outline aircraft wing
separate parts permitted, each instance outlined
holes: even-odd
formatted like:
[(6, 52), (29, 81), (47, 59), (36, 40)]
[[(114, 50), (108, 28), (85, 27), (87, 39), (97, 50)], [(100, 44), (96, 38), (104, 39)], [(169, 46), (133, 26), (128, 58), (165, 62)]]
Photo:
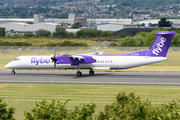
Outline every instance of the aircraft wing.
[(97, 61), (91, 57), (93, 56), (89, 55), (79, 54), (67, 53), (69, 54), (60, 55), (56, 56), (56, 63), (59, 64), (65, 64), (78, 65), (82, 63), (86, 64), (87, 63), (93, 63)]
[(72, 57), (70, 58), (76, 59), (77, 57), (78, 60), (85, 59), (81, 56), (76, 54), (66, 54), (67, 57)]
[(96, 51), (98, 52), (90, 53), (85, 54), (88, 55), (92, 55), (97, 54), (95, 55), (99, 54), (103, 54), (103, 51)]

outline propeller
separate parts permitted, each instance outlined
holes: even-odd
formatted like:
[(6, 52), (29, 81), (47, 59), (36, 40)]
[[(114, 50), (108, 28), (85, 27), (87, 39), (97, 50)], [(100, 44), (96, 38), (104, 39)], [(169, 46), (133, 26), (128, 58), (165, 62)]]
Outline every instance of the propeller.
[(52, 52), (52, 58), (51, 56), (52, 64), (54, 61), (54, 67), (56, 70), (56, 61), (57, 63), (56, 56), (56, 52), (58, 48), (58, 45), (61, 43), (57, 43), (56, 49), (55, 49), (54, 54), (54, 56)]
[(56, 57), (56, 50), (53, 56), (53, 53), (51, 59), (53, 64), (54, 61), (54, 68), (56, 68), (56, 60), (57, 62)]

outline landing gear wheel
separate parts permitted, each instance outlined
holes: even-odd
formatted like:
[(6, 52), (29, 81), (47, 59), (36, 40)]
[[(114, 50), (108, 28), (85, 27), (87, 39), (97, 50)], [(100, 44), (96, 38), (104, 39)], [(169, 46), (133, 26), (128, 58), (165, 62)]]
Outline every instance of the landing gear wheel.
[(82, 74), (79, 70), (76, 74), (78, 77), (82, 76)]
[(17, 72), (13, 71), (10, 73), (14, 75), (14, 74)]
[(14, 76), (15, 72), (13, 68), (11, 74), (13, 74)]
[(94, 71), (92, 70), (90, 70), (89, 73), (90, 75), (94, 75)]

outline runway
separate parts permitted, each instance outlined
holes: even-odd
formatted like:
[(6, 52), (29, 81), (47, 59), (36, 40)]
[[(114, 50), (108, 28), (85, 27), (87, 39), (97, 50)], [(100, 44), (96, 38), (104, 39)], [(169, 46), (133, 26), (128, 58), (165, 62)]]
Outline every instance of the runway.
[(83, 75), (80, 77), (75, 76), (76, 72), (77, 71), (34, 71), (16, 70), (16, 74), (15, 75), (9, 74), (12, 72), (9, 70), (0, 70), (0, 83), (32, 83), (51, 84), (100, 84), (119, 85), (168, 85), (179, 86), (180, 84), (180, 73), (167, 73), (147, 72), (97, 72), (92, 76), (90, 76), (88, 72), (84, 71), (82, 71)]

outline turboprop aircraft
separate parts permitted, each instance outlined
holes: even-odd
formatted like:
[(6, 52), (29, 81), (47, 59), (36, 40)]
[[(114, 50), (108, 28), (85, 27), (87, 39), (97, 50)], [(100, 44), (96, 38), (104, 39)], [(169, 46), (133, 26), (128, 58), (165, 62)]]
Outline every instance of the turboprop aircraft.
[(160, 31), (162, 32), (157, 32), (157, 37), (150, 49), (143, 51), (136, 52), (125, 54), (103, 54), (100, 52), (93, 53), (87, 54), (75, 54), (71, 53), (65, 54), (46, 56), (20, 56), (15, 59), (6, 65), (5, 68), (12, 69), (12, 70), (11, 74), (15, 74), (14, 68), (15, 69), (76, 69), (77, 71), (76, 75), (81, 77), (82, 73), (79, 69), (90, 69), (89, 74), (92, 75), (94, 74), (94, 70), (99, 69), (125, 69), (140, 66), (159, 62), (167, 60), (166, 55), (170, 46), (173, 36), (177, 33), (173, 31)]

